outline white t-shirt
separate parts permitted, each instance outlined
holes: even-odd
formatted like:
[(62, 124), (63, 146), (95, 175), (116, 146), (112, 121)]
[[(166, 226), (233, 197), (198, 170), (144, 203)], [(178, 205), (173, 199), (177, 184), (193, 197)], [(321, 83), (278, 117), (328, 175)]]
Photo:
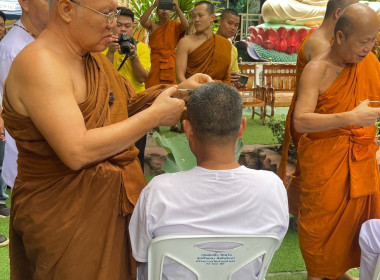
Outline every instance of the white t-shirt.
[[(282, 182), (273, 172), (249, 169), (242, 166), (236, 169), (226, 170), (210, 170), (199, 167), (195, 167), (188, 171), (161, 175), (154, 178), (142, 192), (131, 219), (129, 227), (133, 255), (136, 260), (143, 263), (147, 262), (148, 247), (153, 238), (166, 235), (218, 234), (257, 235), (268, 235), (277, 236), (282, 240), (287, 231), (289, 218), (287, 196), (285, 188)], [(166, 259), (163, 272), (163, 279), (196, 279), (190, 271)], [(258, 272), (260, 264), (256, 264), (255, 271), (236, 278), (240, 280), (247, 279), (252, 279), (252, 274)], [(145, 264), (139, 270), (139, 280), (147, 276)]]
[(371, 219), (362, 224), (362, 225), (359, 237), (359, 242), (361, 249), (360, 274), (360, 279), (369, 279), (369, 280), (373, 279), (374, 274), (378, 258), (380, 257), (380, 219)]
[[(0, 42), (0, 86), (1, 102), (3, 97), (3, 90), (4, 84), (9, 72), (12, 63), (14, 59), (17, 55), (23, 48), (35, 40), (28, 32), (17, 26), (13, 26), (9, 32), (6, 35)], [(14, 140), (5, 129), (5, 135), (6, 141), (5, 145), (4, 158), (1, 176), (7, 185), (13, 187), (15, 179), (17, 175), (17, 161), (18, 153), (16, 145)], [(20, 19), (16, 24), (23, 26)]]

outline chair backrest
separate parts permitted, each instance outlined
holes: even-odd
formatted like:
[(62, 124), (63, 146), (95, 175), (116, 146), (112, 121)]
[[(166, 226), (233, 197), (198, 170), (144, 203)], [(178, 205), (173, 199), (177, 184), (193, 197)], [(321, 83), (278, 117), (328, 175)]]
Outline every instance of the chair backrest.
[[(162, 280), (162, 272), (165, 256), (174, 260), (191, 270), (198, 278), (198, 280), (208, 280), (213, 279), (224, 280), (231, 279), (232, 274), (259, 257), (263, 256), (262, 264), (259, 275), (259, 280), (264, 280), (268, 268), (274, 253), (278, 248), (280, 244), (280, 240), (276, 237), (272, 236), (258, 236), (216, 235), (193, 235), (189, 236), (183, 235), (171, 235), (154, 238), (150, 245), (148, 253), (148, 280)], [(231, 244), (233, 249), (226, 249), (222, 244)]]
[(295, 91), (296, 81), (296, 64), (263, 64), (262, 83), (263, 87), (264, 86), (273, 88), (274, 90), (291, 91)]
[(248, 63), (239, 63), (238, 65), (241, 74), (249, 77), (247, 84), (247, 88), (251, 89), (255, 87), (256, 85), (256, 64)]
[(375, 268), (374, 275), (372, 280), (380, 280), (380, 255), (377, 260), (377, 263)]

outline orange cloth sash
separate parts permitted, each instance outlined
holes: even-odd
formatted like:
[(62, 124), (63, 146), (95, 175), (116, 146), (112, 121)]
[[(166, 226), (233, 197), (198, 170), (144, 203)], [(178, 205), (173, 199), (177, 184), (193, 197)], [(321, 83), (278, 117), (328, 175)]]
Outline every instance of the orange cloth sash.
[[(368, 219), (380, 217), (379, 193), (380, 189), (379, 173), (375, 154), (378, 148), (374, 140), (375, 126), (363, 127), (357, 127), (351, 126), (320, 133), (305, 134), (301, 136), (298, 147), (298, 159), (300, 164), (301, 178), (301, 207), (299, 215), (299, 237), (301, 249), (309, 275), (335, 279), (351, 268), (359, 266), (360, 260), (360, 250), (358, 242), (358, 235), (362, 223)], [(330, 88), (324, 93), (319, 96), (315, 112), (320, 114), (337, 113), (349, 111), (358, 105), (360, 101), (367, 99), (374, 100), (380, 100), (380, 64), (371, 52), (361, 63), (349, 65), (343, 70)]]
[(232, 46), (230, 42), (226, 39), (214, 33), (210, 38), (203, 43), (192, 52), (188, 55), (188, 62), (186, 70), (185, 77), (188, 78), (197, 73), (202, 73), (207, 74), (213, 78), (214, 80), (218, 80), (228, 84), (230, 83), (230, 74), (229, 69), (231, 61), (231, 50)]
[(293, 116), (296, 99), (298, 94), (298, 90), (297, 90), (300, 77), (308, 61), (305, 56), (304, 50), (305, 44), (307, 40), (313, 31), (310, 31), (306, 36), (299, 46), (297, 57), (296, 72), (296, 89), (293, 96), (290, 107), (287, 115), (285, 127), (284, 138), (282, 145), (282, 157), (278, 169), (277, 173), (287, 187), (289, 210), (290, 213), (297, 216), (299, 211), (300, 205), (300, 173), (298, 160), (295, 165), (295, 170), (290, 179), (289, 183), (287, 185), (286, 167), (288, 159), (288, 151), (292, 140), (294, 145), (297, 152), (298, 142), (302, 134), (300, 134), (294, 129), (293, 122)]
[(149, 44), (151, 51), (151, 70), (147, 79), (145, 82), (146, 89), (147, 88), (160, 84), (176, 84), (175, 61), (176, 47), (180, 39), (185, 34), (181, 30), (181, 23), (177, 21), (168, 20), (165, 24), (156, 29), (149, 37)]

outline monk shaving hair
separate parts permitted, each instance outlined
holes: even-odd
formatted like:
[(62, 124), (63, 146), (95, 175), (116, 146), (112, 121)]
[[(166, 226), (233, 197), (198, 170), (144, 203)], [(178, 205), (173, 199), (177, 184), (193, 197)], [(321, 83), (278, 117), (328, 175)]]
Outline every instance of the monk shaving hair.
[(229, 69), (231, 61), (231, 44), (227, 39), (212, 33), (212, 24), (215, 19), (214, 8), (213, 4), (207, 1), (201, 1), (196, 4), (192, 13), (192, 19), (196, 32), (181, 39), (178, 45), (176, 57), (176, 71), (177, 81), (181, 82), (196, 73), (204, 73), (210, 75), (214, 80), (218, 80), (226, 83), (230, 83), (230, 78)]
[[(220, 18), (218, 21), (219, 28), (216, 34), (221, 36), (229, 40), (235, 37), (239, 27), (240, 22), (240, 18), (238, 14), (235, 10), (231, 9), (225, 9), (220, 16)], [(230, 81), (234, 86), (238, 88), (243, 87), (239, 82), (240, 76), (237, 74), (241, 71), (238, 66), (238, 53), (236, 47), (232, 44), (231, 53), (230, 76)]]
[[(49, 0), (49, 24), (36, 40), (21, 51), (12, 64), (4, 89), (3, 110), (2, 116), (7, 130), (16, 142), (18, 150), (18, 176), (13, 190), (10, 229), (10, 249), (11, 279), (18, 280), (33, 279), (37, 280), (50, 279), (68, 280), (79, 279), (135, 279), (136, 265), (132, 258), (127, 227), (129, 219), (140, 193), (146, 183), (137, 158), (138, 151), (132, 144), (155, 126), (175, 124), (185, 109), (183, 100), (171, 97), (176, 91), (176, 87), (158, 86), (136, 95), (129, 81), (119, 75), (106, 57), (100, 53), (112, 42), (112, 29), (116, 27), (117, 0)], [(199, 74), (181, 84), (179, 88), (193, 88), (212, 80), (208, 76)]]
[[(290, 143), (292, 140), (296, 151), (298, 147), (298, 141), (302, 134), (295, 131), (293, 123), (293, 116), (295, 103), (298, 95), (298, 83), (303, 70), (309, 61), (318, 55), (326, 51), (331, 45), (334, 35), (334, 29), (337, 21), (342, 11), (348, 6), (358, 2), (357, 0), (330, 0), (327, 4), (326, 13), (323, 21), (320, 27), (316, 30), (308, 34), (300, 45), (297, 56), (296, 81), (296, 89), (287, 115), (284, 140), (282, 148), (282, 157), (277, 174), (283, 180), (285, 185), (287, 180), (286, 173), (286, 166), (288, 158), (288, 154)], [(294, 215), (294, 220), (293, 227), (296, 231), (298, 226), (297, 218), (300, 207), (300, 170), (298, 160), (295, 166), (295, 170), (287, 187), (289, 206), (290, 213)]]
[[(180, 9), (177, 0), (173, 0), (173, 7), (179, 17), (180, 22), (169, 19), (171, 11), (162, 9), (159, 8), (159, 0), (156, 0), (152, 6), (141, 16), (140, 21), (141, 25), (149, 31), (149, 44), (151, 51), (151, 65), (152, 63), (151, 71), (145, 83), (146, 88), (160, 84), (176, 84), (175, 67), (175, 50), (180, 39), (185, 33), (189, 25), (186, 18)], [(159, 20), (155, 22), (149, 19), (152, 12), (157, 7), (157, 15)]]
[[(362, 4), (354, 4), (347, 7), (336, 23), (334, 42), (330, 48), (307, 64), (300, 78), (298, 96), (294, 113), (294, 126), (297, 132), (304, 133), (299, 140), (298, 153), (301, 175), (301, 206), (299, 216), (299, 238), (301, 250), (306, 264), (309, 280), (315, 280), (324, 277), (330, 279), (355, 279), (344, 273), (349, 269), (360, 265), (360, 251), (358, 239), (361, 224), (368, 219), (380, 217), (379, 192), (379, 173), (375, 155), (378, 147), (374, 140), (375, 132), (375, 123), (380, 113), (380, 108), (376, 108), (380, 99), (380, 65), (371, 50), (376, 40), (380, 24), (378, 16), (372, 9)], [(375, 101), (375, 106), (368, 100)]]

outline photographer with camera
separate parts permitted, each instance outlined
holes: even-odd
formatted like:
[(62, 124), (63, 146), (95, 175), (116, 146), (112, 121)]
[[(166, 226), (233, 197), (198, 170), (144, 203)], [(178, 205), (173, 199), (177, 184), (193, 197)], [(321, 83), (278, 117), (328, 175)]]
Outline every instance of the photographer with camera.
[[(103, 52), (122, 76), (126, 77), (132, 85), (136, 93), (141, 92), (145, 90), (145, 85), (144, 83), (148, 76), (151, 67), (150, 54), (148, 46), (141, 42), (137, 42), (133, 37), (134, 27), (135, 29), (134, 20), (134, 14), (131, 10), (124, 7), (118, 7), (117, 9), (120, 13), (117, 19), (117, 24), (113, 31), (113, 42), (108, 45), (108, 49)], [(146, 134), (134, 144), (139, 149), (139, 153), (138, 157), (143, 171), (144, 169), (144, 152), (146, 144)]]
[(117, 8), (120, 12), (120, 13), (117, 19), (117, 25), (114, 29), (113, 42), (108, 45), (108, 49), (103, 52), (112, 63), (122, 76), (126, 77), (131, 83), (137, 93), (145, 90), (145, 85), (144, 83), (149, 74), (151, 66), (149, 49), (147, 45), (141, 42), (137, 42), (133, 37), (134, 27), (135, 29), (134, 20), (134, 13), (129, 9), (122, 7)]

